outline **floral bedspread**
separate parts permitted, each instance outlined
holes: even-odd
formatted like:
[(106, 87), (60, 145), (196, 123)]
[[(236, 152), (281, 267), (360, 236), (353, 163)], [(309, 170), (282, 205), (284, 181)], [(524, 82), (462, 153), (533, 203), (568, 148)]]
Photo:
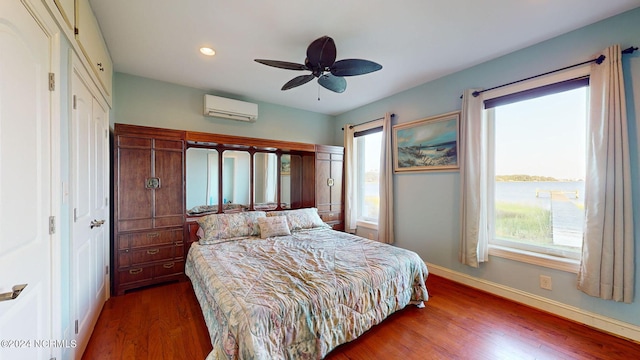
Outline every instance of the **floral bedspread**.
[(428, 273), (424, 261), (414, 252), (328, 229), (297, 232), (291, 235), (264, 239), (248, 238), (212, 245), (193, 244), (188, 254), (186, 268), (203, 311), (213, 347), (207, 359), (321, 359), (338, 345), (353, 340), (394, 312), (413, 302), (420, 304), (429, 299), (425, 283)]

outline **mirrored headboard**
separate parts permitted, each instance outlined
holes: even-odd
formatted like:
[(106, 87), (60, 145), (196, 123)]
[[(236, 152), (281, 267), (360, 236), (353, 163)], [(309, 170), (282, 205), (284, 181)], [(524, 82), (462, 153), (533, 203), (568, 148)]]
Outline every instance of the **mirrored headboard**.
[(186, 176), (186, 203), (187, 215), (196, 216), (210, 213), (233, 212), (255, 210), (275, 210), (313, 206), (314, 145), (212, 134), (187, 132), (187, 148), (185, 156)]

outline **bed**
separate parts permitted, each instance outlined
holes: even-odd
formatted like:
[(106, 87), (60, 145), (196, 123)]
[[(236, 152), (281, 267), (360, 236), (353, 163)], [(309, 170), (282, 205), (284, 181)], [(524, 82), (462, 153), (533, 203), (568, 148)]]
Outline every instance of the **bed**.
[(268, 212), (257, 211), (235, 214), (221, 214), (209, 215), (198, 219), (200, 240), (192, 245), (188, 253), (185, 271), (191, 282), (202, 309), (213, 347), (207, 359), (321, 359), (340, 344), (353, 340), (394, 312), (412, 303), (422, 307), (428, 296), (425, 281), (428, 274), (425, 264), (415, 252), (329, 229), (318, 217), (316, 208)]

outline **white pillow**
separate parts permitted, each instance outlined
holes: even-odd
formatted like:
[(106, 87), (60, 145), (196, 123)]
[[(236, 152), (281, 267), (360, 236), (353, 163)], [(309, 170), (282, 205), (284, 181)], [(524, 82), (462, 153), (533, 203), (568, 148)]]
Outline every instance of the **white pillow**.
[(321, 228), (327, 227), (328, 225), (322, 221), (318, 213), (317, 208), (302, 208), (298, 209), (267, 212), (267, 217), (280, 216), (285, 216), (289, 225), (290, 231), (295, 231), (304, 229)]
[(260, 236), (264, 239), (270, 237), (291, 235), (287, 221), (287, 218), (284, 216), (273, 216), (271, 217), (261, 217), (257, 219), (260, 229)]

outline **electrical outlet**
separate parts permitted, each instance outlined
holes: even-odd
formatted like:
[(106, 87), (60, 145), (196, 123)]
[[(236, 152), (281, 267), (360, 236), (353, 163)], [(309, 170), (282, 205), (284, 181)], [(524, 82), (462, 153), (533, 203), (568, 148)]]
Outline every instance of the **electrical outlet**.
[(540, 275), (540, 287), (544, 289), (551, 290), (552, 290), (552, 280), (550, 276)]

